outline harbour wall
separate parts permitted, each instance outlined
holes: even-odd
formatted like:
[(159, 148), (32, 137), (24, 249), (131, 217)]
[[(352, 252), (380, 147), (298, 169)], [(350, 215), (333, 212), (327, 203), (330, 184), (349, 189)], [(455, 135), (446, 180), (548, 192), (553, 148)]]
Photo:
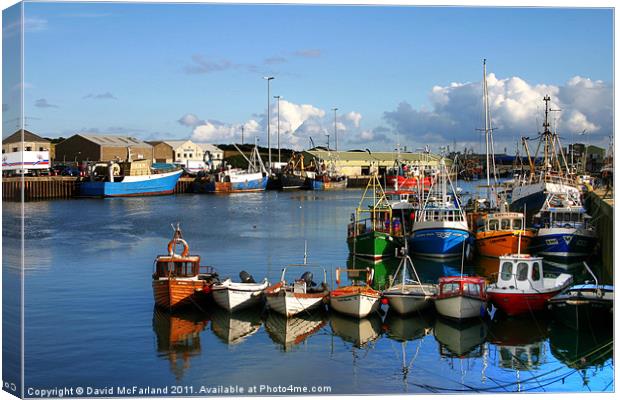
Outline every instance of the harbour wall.
[(603, 280), (608, 283), (613, 282), (614, 242), (614, 213), (613, 198), (607, 198), (602, 191), (589, 191), (585, 197), (585, 204), (589, 214), (592, 216), (592, 222), (596, 229), (598, 237), (600, 241), (600, 249), (602, 265)]

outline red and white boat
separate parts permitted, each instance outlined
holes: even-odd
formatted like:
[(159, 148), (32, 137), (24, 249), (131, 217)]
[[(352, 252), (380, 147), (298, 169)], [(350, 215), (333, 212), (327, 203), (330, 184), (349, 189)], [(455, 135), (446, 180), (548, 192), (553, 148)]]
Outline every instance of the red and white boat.
[[(369, 269), (344, 269), (336, 268), (336, 280), (338, 287), (330, 292), (330, 307), (339, 312), (353, 317), (364, 318), (370, 314), (377, 311), (380, 306), (381, 293), (370, 286), (373, 278), (373, 270)], [(342, 272), (346, 272), (353, 281), (353, 285), (344, 286), (340, 286)], [(356, 278), (360, 278), (360, 272), (365, 272), (366, 280), (361, 282)]]
[(435, 300), (435, 306), (439, 314), (448, 317), (455, 319), (465, 319), (477, 317), (484, 315), (486, 308), (487, 297), (486, 292), (486, 282), (483, 277), (475, 276), (450, 276), (439, 278), (439, 290)]
[(511, 316), (545, 310), (547, 300), (554, 296), (572, 283), (572, 275), (563, 273), (553, 277), (545, 277), (543, 270), (543, 258), (522, 254), (514, 254), (500, 257), (497, 281), (487, 288), (487, 293), (490, 301), (506, 314)]

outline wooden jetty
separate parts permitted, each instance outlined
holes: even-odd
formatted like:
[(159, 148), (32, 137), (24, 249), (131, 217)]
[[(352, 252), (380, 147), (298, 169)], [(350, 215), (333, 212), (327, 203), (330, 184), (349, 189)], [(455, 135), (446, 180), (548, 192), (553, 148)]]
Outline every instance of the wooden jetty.
[(58, 198), (69, 198), (73, 196), (77, 193), (77, 177), (55, 176), (50, 176), (46, 177), (2, 177), (2, 200), (13, 201), (22, 201), (22, 188), (23, 190), (23, 201), (40, 200)]
[[(66, 199), (74, 197), (78, 194), (78, 178), (65, 176), (48, 176), (44, 177), (2, 177), (2, 201), (22, 201), (22, 187), (23, 189), (23, 201), (29, 201), (55, 199)], [(175, 194), (187, 193), (191, 192), (191, 184), (195, 178), (184, 177), (179, 179), (175, 188)]]

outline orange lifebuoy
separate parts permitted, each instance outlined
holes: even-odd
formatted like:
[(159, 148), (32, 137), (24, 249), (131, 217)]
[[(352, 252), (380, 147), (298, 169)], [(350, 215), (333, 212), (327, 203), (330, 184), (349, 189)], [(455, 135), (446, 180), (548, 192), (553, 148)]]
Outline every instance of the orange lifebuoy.
[(175, 248), (178, 243), (180, 243), (184, 246), (183, 251), (181, 254), (182, 257), (187, 257), (189, 254), (189, 246), (187, 242), (183, 239), (179, 238), (174, 238), (176, 239), (171, 240), (168, 245), (168, 251), (169, 255), (173, 257), (178, 255), (174, 253)]

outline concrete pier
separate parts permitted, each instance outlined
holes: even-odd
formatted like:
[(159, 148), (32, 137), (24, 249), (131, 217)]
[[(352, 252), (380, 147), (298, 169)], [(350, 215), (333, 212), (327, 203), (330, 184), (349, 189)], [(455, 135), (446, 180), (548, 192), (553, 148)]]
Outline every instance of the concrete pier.
[(613, 282), (614, 250), (614, 207), (613, 192), (607, 192), (601, 189), (588, 192), (585, 197), (585, 204), (589, 214), (592, 216), (592, 223), (596, 226), (597, 234), (599, 238), (601, 247), (600, 251), (603, 270), (603, 274), (602, 279), (607, 283)]

